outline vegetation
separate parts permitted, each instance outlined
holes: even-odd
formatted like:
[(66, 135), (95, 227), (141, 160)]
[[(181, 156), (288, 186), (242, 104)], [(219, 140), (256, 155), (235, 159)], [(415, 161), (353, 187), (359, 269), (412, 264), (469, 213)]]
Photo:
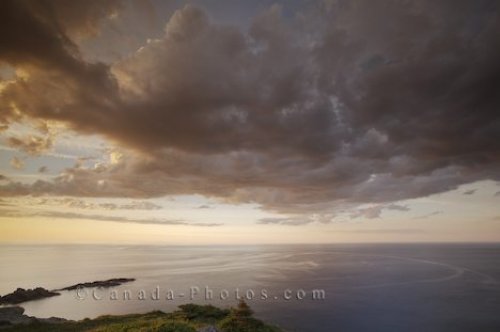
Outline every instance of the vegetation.
[(215, 323), (223, 319), (229, 315), (230, 311), (227, 309), (221, 309), (211, 305), (202, 306), (194, 304), (187, 304), (179, 306), (181, 311), (185, 316), (186, 319), (192, 321), (198, 321), (204, 323)]
[(261, 321), (253, 317), (253, 312), (250, 308), (244, 301), (240, 301), (240, 302), (236, 308), (231, 309), (230, 314), (220, 322), (219, 326), (222, 331), (227, 332), (276, 332), (281, 331), (275, 327), (269, 326), (265, 324)]
[(93, 319), (86, 319), (79, 321), (69, 321), (61, 323), (35, 322), (25, 325), (18, 325), (1, 329), (6, 332), (11, 331), (41, 332), (53, 331), (123, 332), (195, 332), (212, 326), (211, 331), (230, 332), (281, 332), (279, 328), (268, 325), (253, 317), (253, 313), (246, 303), (240, 302), (236, 308), (229, 309), (221, 309), (208, 304), (203, 306), (192, 304), (181, 305), (178, 310), (171, 313), (156, 311), (145, 314), (136, 314), (117, 316), (106, 315)]

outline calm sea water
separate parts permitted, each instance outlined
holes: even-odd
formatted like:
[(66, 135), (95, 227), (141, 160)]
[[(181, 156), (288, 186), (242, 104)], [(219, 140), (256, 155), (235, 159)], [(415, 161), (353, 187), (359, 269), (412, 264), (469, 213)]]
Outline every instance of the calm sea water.
[[(102, 300), (95, 300), (91, 289), (79, 294), (73, 291), (62, 292), (61, 296), (22, 304), (27, 314), (39, 317), (57, 316), (72, 319), (92, 318), (104, 314), (122, 314), (157, 310), (170, 311), (180, 304), (188, 302), (229, 306), (234, 304), (236, 295), (254, 297), (248, 301), (258, 317), (292, 331), (316, 332), (329, 331), (500, 331), (500, 245), (488, 244), (408, 244), (404, 245), (327, 245), (184, 247), (160, 246), (91, 246), (77, 245), (43, 246), (0, 246), (0, 295), (10, 292), (18, 287), (29, 288), (40, 286), (50, 289), (55, 289), (81, 282), (100, 280), (117, 277), (134, 277), (137, 281), (115, 288), (119, 300), (111, 300), (113, 290), (97, 289), (95, 295)], [(312, 290), (324, 290), (326, 299), (312, 298)], [(139, 301), (142, 289), (148, 298)], [(160, 296), (159, 300), (150, 299), (157, 291)], [(131, 296), (131, 300), (123, 300), (124, 292)], [(205, 297), (205, 287), (208, 287), (209, 301)], [(199, 289), (191, 301), (190, 296)]]

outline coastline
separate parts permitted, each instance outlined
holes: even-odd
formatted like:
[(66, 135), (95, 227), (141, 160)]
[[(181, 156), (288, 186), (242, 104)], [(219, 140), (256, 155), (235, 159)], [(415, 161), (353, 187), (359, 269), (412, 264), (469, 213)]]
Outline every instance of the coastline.
[(154, 311), (143, 314), (111, 315), (103, 315), (93, 319), (85, 319), (76, 321), (55, 317), (44, 319), (24, 315), (24, 309), (19, 306), (0, 307), (0, 331), (25, 331), (29, 332), (42, 331), (106, 331), (111, 332), (125, 331), (178, 332), (244, 332), (248, 331), (257, 332), (284, 332), (279, 327), (269, 325), (253, 317), (253, 312), (245, 302), (241, 301), (237, 307), (226, 309), (219, 308), (211, 305), (205, 305), (187, 304), (179, 306), (179, 309), (169, 313)]
[(79, 283), (50, 291), (41, 287), (26, 289), (18, 288), (13, 292), (0, 297), (0, 329), (7, 331), (113, 331), (132, 331), (195, 332), (244, 332), (248, 331), (257, 332), (281, 332), (279, 328), (268, 325), (253, 317), (253, 311), (242, 299), (236, 307), (228, 309), (223, 309), (210, 305), (204, 305), (188, 304), (180, 305), (178, 310), (168, 313), (161, 311), (154, 311), (143, 314), (111, 315), (102, 315), (93, 319), (86, 318), (82, 320), (70, 320), (58, 317), (40, 318), (24, 314), (25, 309), (17, 304), (31, 301), (35, 301), (60, 295), (59, 291), (67, 291), (88, 288), (108, 288), (135, 281), (135, 278), (113, 278), (108, 280)]

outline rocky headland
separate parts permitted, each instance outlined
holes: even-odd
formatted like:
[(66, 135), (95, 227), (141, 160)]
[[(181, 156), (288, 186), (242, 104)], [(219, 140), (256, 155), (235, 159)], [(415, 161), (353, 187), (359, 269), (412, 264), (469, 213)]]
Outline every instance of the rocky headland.
[(118, 286), (124, 283), (135, 281), (135, 278), (113, 278), (109, 280), (80, 283), (59, 289), (54, 290), (50, 290), (40, 287), (29, 289), (18, 288), (13, 292), (0, 297), (0, 304), (5, 305), (15, 305), (30, 301), (37, 300), (60, 295), (59, 291), (68, 291), (83, 288), (88, 288), (97, 287), (106, 288)]
[(55, 291), (60, 291), (67, 290), (65, 291), (73, 290), (81, 288), (90, 288), (97, 287), (106, 288), (118, 286), (124, 283), (132, 282), (136, 280), (133, 278), (113, 278), (108, 280), (100, 281), (96, 281), (90, 282), (80, 283), (66, 287), (57, 290)]
[(54, 291), (50, 291), (42, 287), (38, 287), (33, 289), (28, 289), (18, 288), (13, 292), (0, 297), (0, 304), (18, 304), (29, 301), (42, 299), (44, 298), (61, 295)]

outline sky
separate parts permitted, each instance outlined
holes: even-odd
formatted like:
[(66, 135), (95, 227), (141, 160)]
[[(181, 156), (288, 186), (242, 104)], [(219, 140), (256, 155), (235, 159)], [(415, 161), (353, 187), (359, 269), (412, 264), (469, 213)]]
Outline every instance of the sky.
[(500, 4), (493, 0), (426, 0), (218, 1), (62, 0), (0, 1), (0, 243), (218, 244), (414, 242), (500, 242)]

